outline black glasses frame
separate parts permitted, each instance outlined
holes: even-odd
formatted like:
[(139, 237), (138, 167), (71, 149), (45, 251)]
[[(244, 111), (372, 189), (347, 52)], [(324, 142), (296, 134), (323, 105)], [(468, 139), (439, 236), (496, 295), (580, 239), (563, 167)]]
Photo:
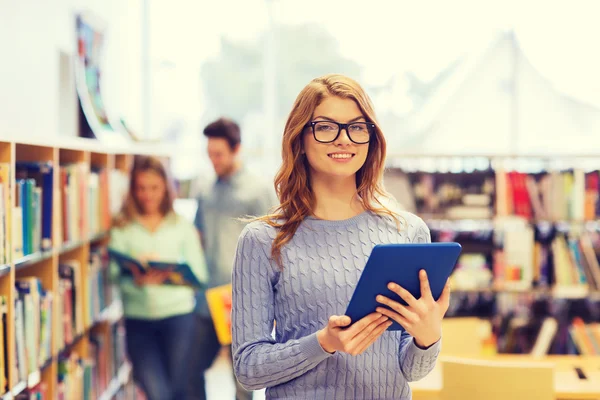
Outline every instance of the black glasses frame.
[[(374, 123), (366, 122), (354, 122), (346, 124), (339, 123), (334, 121), (324, 120), (319, 121), (310, 121), (305, 127), (311, 127), (312, 132), (315, 140), (320, 143), (331, 143), (337, 140), (342, 130), (345, 129), (348, 137), (353, 143), (358, 144), (364, 144), (369, 143), (372, 135), (376, 126)], [(315, 125), (318, 123), (325, 123), (333, 123), (338, 125), (338, 131), (336, 135), (333, 140), (328, 141), (324, 141), (318, 140), (315, 130)], [(365, 142), (358, 142), (353, 139), (350, 132), (349, 133), (348, 127), (356, 124), (363, 124), (367, 125), (367, 129), (369, 133), (369, 139)]]

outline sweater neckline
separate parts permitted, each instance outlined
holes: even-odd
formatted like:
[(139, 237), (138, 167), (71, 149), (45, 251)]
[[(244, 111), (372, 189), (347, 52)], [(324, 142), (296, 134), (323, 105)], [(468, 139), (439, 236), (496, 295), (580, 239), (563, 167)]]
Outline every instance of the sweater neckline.
[(354, 225), (366, 218), (370, 215), (370, 211), (365, 210), (360, 213), (350, 218), (342, 220), (327, 220), (318, 218), (312, 215), (306, 217), (305, 221), (309, 226), (330, 227), (345, 227)]

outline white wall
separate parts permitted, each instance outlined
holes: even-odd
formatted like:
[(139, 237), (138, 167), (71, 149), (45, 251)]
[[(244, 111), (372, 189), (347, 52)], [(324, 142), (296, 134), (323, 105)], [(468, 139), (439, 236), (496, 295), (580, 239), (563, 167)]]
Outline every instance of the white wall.
[[(136, 128), (141, 127), (142, 116), (141, 87), (141, 0), (0, 0), (0, 135), (35, 136), (62, 135), (76, 136), (78, 132), (76, 123), (77, 105), (73, 83), (67, 79), (72, 76), (72, 68), (66, 70), (76, 53), (75, 16), (78, 11), (88, 11), (100, 18), (106, 28), (105, 59), (103, 85), (106, 106), (120, 115), (124, 115), (130, 125)], [(65, 53), (68, 57), (65, 63)]]

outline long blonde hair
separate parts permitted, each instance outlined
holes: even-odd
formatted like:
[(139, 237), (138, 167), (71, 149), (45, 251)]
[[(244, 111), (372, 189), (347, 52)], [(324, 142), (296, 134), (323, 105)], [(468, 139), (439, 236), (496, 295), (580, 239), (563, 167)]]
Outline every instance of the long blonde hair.
[(354, 79), (338, 74), (330, 74), (312, 80), (300, 93), (296, 99), (285, 125), (282, 142), (282, 164), (275, 178), (274, 183), (280, 204), (272, 214), (257, 218), (277, 228), (278, 232), (272, 244), (271, 256), (282, 269), (281, 248), (291, 240), (299, 226), (306, 217), (312, 215), (315, 202), (315, 198), (310, 184), (308, 160), (302, 153), (302, 135), (316, 108), (326, 97), (331, 96), (354, 100), (367, 121), (375, 124), (375, 133), (370, 141), (366, 161), (356, 174), (357, 194), (364, 209), (380, 214), (385, 214), (394, 218), (399, 226), (398, 215), (383, 205), (380, 199), (389, 197), (383, 186), (383, 175), (385, 166), (386, 142), (383, 134), (377, 122), (372, 102), (364, 90)]
[(165, 184), (165, 194), (160, 205), (160, 211), (163, 216), (168, 215), (174, 211), (173, 205), (175, 196), (172, 181), (167, 173), (167, 169), (159, 158), (151, 156), (138, 156), (135, 160), (133, 167), (130, 174), (129, 185), (129, 190), (119, 213), (115, 218), (114, 225), (118, 227), (123, 227), (131, 222), (138, 216), (144, 214), (141, 207), (135, 196), (135, 192), (136, 178), (139, 173), (146, 172), (154, 172), (162, 178)]

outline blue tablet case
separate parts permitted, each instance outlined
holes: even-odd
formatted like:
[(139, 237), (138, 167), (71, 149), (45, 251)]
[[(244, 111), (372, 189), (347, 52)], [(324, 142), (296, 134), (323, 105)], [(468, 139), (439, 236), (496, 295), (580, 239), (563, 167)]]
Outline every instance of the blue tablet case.
[[(441, 243), (405, 244), (393, 244), (375, 245), (359, 280), (347, 308), (345, 315), (349, 316), (353, 323), (373, 312), (380, 306), (387, 307), (376, 301), (376, 296), (381, 294), (406, 306), (406, 302), (393, 292), (387, 288), (388, 283), (395, 282), (410, 292), (416, 299), (420, 299), (420, 282), (418, 274), (421, 269), (426, 270), (433, 297), (438, 300), (447, 281), (455, 266), (462, 249), (460, 243), (448, 242)], [(393, 324), (387, 330), (399, 330), (403, 328), (393, 320)]]

